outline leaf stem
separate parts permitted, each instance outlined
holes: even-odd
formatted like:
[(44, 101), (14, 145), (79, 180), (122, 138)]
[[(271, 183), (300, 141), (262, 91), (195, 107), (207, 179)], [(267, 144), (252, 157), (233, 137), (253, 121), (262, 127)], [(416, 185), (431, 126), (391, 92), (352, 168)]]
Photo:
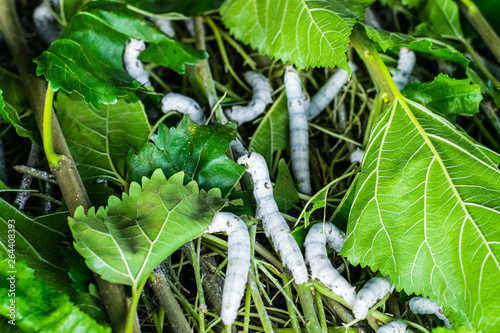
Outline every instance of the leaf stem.
[(51, 87), (49, 83), (47, 88), (44, 107), (43, 122), (43, 134), (42, 132), (44, 150), (50, 167), (53, 168), (58, 168), (58, 165), (61, 159), (61, 156), (55, 153), (52, 142), (52, 129), (51, 125), (52, 117), (52, 106), (54, 95), (54, 91)]
[(498, 62), (500, 63), (500, 38), (482, 14), (479, 8), (472, 1), (468, 0), (455, 0), (459, 7), (462, 12), (471, 24), (476, 30), (488, 46), (491, 51), (495, 56)]
[(290, 279), (287, 274), (281, 274), (284, 286), (284, 289), (288, 297), (286, 298), (286, 302), (289, 315), (292, 326), (293, 332), (296, 333), (300, 333), (301, 331), (299, 326), (299, 322), (295, 311), (293, 305), (293, 297)]
[(132, 333), (134, 330), (134, 323), (136, 316), (136, 312), (141, 293), (141, 292), (149, 278), (149, 275), (142, 280), (138, 286), (133, 286), (132, 289), (132, 296), (131, 305), (130, 303), (126, 322), (126, 326), (125, 333)]
[(463, 42), (466, 48), (468, 53), (470, 54), (476, 65), (486, 78), (491, 81), (491, 82), (495, 87), (499, 87), (500, 86), (500, 82), (496, 79), (486, 67), (480, 58), (468, 39), (464, 39)]
[(200, 263), (198, 254), (199, 254), (196, 250), (192, 241), (189, 241), (188, 245), (191, 256), (192, 263), (195, 275), (196, 284), (197, 288), (197, 293), (199, 301), (198, 308), (198, 314), (199, 330), (201, 333), (205, 332), (205, 326), (204, 313), (206, 310), (206, 303), (204, 295), (202, 281), (200, 271)]
[(300, 304), (301, 304), (306, 322), (306, 326), (308, 327), (308, 331), (312, 333), (315, 332), (322, 332), (322, 329), (320, 325), (316, 315), (316, 311), (311, 290), (309, 283), (304, 283), (296, 286), (300, 300)]

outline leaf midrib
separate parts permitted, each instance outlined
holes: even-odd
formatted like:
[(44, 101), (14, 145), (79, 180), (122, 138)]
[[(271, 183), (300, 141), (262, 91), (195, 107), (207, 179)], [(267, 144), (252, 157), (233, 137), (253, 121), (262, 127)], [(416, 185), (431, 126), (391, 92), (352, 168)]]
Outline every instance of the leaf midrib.
[[(484, 235), (470, 214), (465, 204), (457, 190), (447, 170), (445, 165), (436, 149), (430, 140), (428, 135), (423, 129), (418, 121), (408, 106), (404, 98), (401, 94), (397, 94), (395, 98), (394, 104), (400, 103), (403, 108), (413, 123), (431, 151), (434, 157), (439, 164), (450, 186), (462, 209), (465, 213), (467, 218), (471, 223), (479, 234), (484, 245), (488, 251), (488, 253), (494, 260), (499, 271), (500, 271), (500, 265), (489, 244)], [(459, 246), (459, 250), (461, 250), (461, 243)], [(462, 259), (460, 256), (460, 260), (462, 263)], [(465, 279), (464, 277), (464, 282), (467, 283)], [(465, 224), (465, 220), (463, 224)]]

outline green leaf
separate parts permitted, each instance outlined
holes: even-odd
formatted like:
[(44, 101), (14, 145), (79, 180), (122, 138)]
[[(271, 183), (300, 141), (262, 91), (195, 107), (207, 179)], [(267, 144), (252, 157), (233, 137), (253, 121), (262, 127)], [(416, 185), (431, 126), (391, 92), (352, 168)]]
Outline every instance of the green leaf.
[(92, 181), (98, 179), (106, 179), (125, 186), (127, 154), (131, 148), (136, 151), (146, 142), (151, 129), (143, 106), (141, 102), (128, 103), (120, 99), (116, 104), (103, 106), (101, 110), (97, 111), (83, 101), (81, 97), (76, 94), (69, 95), (59, 92), (55, 106), (62, 130), (81, 176), (84, 181)]
[(153, 62), (162, 66), (170, 68), (179, 73), (182, 74), (186, 71), (186, 65), (196, 65), (199, 60), (208, 58), (208, 53), (201, 51), (193, 52), (192, 48), (181, 44), (174, 40), (170, 40), (162, 43), (150, 44), (145, 51), (140, 54), (139, 59), (148, 62)]
[(446, 314), (460, 326), (473, 327), (484, 332), (499, 331), (500, 308), (497, 306), (500, 284), (490, 282), (500, 280), (500, 231), (498, 224), (500, 213), (500, 155), (477, 143), (454, 125), (420, 104), (406, 99), (399, 95), (391, 107), (380, 118), (373, 130), (365, 155), (356, 195), (349, 219), (346, 242), (342, 251), (353, 265), (369, 266), (385, 275), (389, 274), (397, 289), (429, 297), (444, 308)]
[(296, 203), (300, 201), (298, 192), (296, 188), (288, 167), (285, 160), (281, 159), (278, 165), (278, 173), (276, 181), (274, 188), (274, 197), (280, 211), (280, 212), (285, 213), (291, 209)]
[(431, 59), (441, 59), (456, 62), (464, 68), (467, 69), (470, 62), (464, 55), (445, 43), (427, 38), (422, 38), (414, 37), (405, 34), (376, 29), (370, 26), (364, 25), (368, 37), (378, 44), (384, 52), (388, 49), (390, 49), (403, 46), (424, 54)]
[(152, 13), (171, 13), (169, 12), (181, 13), (188, 16), (194, 16), (201, 13), (218, 8), (222, 4), (223, 0), (185, 0), (181, 1), (163, 0), (126, 0), (125, 2), (142, 10)]
[(92, 332), (97, 333), (111, 332), (110, 328), (98, 324), (91, 317), (79, 310), (79, 308), (69, 301), (69, 297), (48, 287), (39, 277), (34, 275), (34, 270), (29, 267), (24, 261), (17, 261), (15, 269), (15, 297), (9, 297), (10, 284), (11, 280), (8, 280), (12, 273), (7, 260), (0, 260), (0, 314), (11, 320), (11, 318), (6, 316), (10, 313), (11, 300), (15, 298), (15, 327), (25, 332), (51, 332), (55, 333), (80, 332)]
[(417, 82), (413, 82), (409, 84), (402, 90), (402, 94), (406, 97), (423, 105), (447, 117), (454, 117), (458, 115), (472, 115), (478, 112), (480, 103), (482, 100), (481, 88), (475, 84), (471, 84), (471, 80), (467, 79), (461, 80), (454, 79), (444, 74), (441, 74), (431, 82), (425, 83)]
[(273, 162), (273, 153), (278, 150), (286, 149), (289, 145), (289, 120), (286, 95), (284, 91), (274, 102), (267, 112), (255, 131), (253, 136), (249, 145), (249, 151), (256, 152), (262, 155), (266, 161), (269, 169), (271, 169)]
[(135, 182), (131, 184), (129, 194), (124, 194), (121, 199), (111, 195), (107, 208), (100, 207), (97, 213), (93, 207), (85, 214), (82, 206), (76, 210), (74, 218), (68, 219), (75, 241), (75, 248), (86, 260), (87, 265), (104, 279), (116, 283), (130, 285), (136, 288), (150, 272), (156, 266), (186, 242), (201, 235), (211, 223), (213, 217), (224, 205), (226, 201), (220, 198), (220, 191), (214, 189), (208, 192), (199, 189), (195, 181), (183, 186), (184, 173), (180, 172), (174, 175), (167, 180), (161, 170), (156, 170), (150, 179), (143, 178), (142, 187)]
[(1, 88), (3, 101), (0, 101), (0, 116), (7, 122), (13, 125), (14, 128), (19, 136), (30, 138), (34, 142), (41, 145), (41, 140), (34, 118), (30, 117), (28, 122), (23, 122), (20, 117), (23, 112), (30, 106), (26, 95), (24, 86), (20, 78), (17, 76), (0, 67), (0, 88)]
[(336, 0), (324, 1), (302, 0), (289, 0), (270, 3), (266, 0), (228, 0), (220, 8), (223, 22), (238, 39), (256, 48), (262, 53), (286, 62), (290, 62), (301, 68), (314, 67), (333, 67), (337, 66), (345, 70), (350, 71), (345, 54), (348, 48), (349, 38), (354, 25), (363, 16), (366, 9), (375, 0)]
[(424, 5), (419, 14), (420, 18), (427, 23), (431, 31), (445, 38), (451, 38), (463, 41), (464, 38), (460, 23), (459, 9), (457, 5), (454, 1), (446, 0), (427, 0)]
[(54, 90), (62, 89), (69, 93), (76, 91), (83, 96), (85, 101), (98, 110), (102, 104), (113, 104), (121, 97), (134, 97), (131, 89), (138, 88), (138, 82), (133, 80), (125, 70), (122, 61), (122, 56), (126, 41), (131, 37), (143, 40), (155, 49), (152, 53), (159, 53), (172, 54), (178, 52), (177, 56), (169, 62), (170, 66), (182, 74), (186, 63), (191, 64), (197, 59), (202, 59), (206, 57), (206, 53), (193, 50), (169, 38), (159, 30), (151, 23), (145, 21), (142, 16), (127, 9), (125, 4), (103, 1), (87, 3), (76, 15), (75, 15), (58, 40), (51, 44), (48, 50), (35, 59), (37, 66), (37, 75), (44, 75)]
[[(32, 218), (21, 212), (11, 205), (2, 199), (0, 199), (0, 210), (2, 214), (0, 218), (0, 256), (7, 257), (12, 253), (12, 240), (9, 244), (10, 235), (14, 235), (15, 243), (15, 257), (16, 261), (26, 261), (29, 266), (36, 270), (36, 275), (46, 281), (46, 283), (57, 290), (64, 291), (68, 293), (72, 291), (67, 273), (68, 268), (63, 259), (60, 247), (64, 241), (68, 241), (70, 236), (67, 221), (68, 212), (58, 213)], [(13, 223), (9, 223), (9, 221), (16, 221)], [(11, 225), (15, 227), (9, 227)]]
[(180, 171), (184, 172), (186, 182), (193, 180), (197, 182), (200, 188), (207, 190), (214, 188), (219, 188), (224, 196), (228, 195), (245, 172), (245, 168), (230, 160), (226, 155), (230, 142), (234, 140), (236, 135), (236, 124), (232, 122), (224, 125), (216, 124), (212, 126), (201, 126), (189, 121), (189, 116), (185, 116), (176, 128), (169, 129), (164, 124), (160, 125), (157, 134), (151, 137), (152, 143), (143, 146), (136, 155), (130, 151), (127, 160), (130, 180), (138, 182), (143, 176), (149, 177), (157, 168), (161, 168), (167, 177)]

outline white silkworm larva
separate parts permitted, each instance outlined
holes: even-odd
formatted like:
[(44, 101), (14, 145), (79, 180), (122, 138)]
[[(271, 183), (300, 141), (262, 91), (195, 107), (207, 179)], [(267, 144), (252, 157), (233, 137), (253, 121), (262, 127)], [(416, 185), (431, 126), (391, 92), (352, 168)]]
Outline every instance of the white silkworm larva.
[[(342, 88), (347, 82), (347, 76), (348, 72), (342, 69), (338, 69), (328, 80), (312, 98), (310, 102), (310, 105), (307, 111), (307, 117), (308, 121), (310, 121), (317, 117), (333, 100)], [(357, 70), (357, 66), (353, 63), (349, 62), (349, 65), (353, 74)]]
[(188, 18), (185, 20), (184, 21), (186, 28), (192, 37), (195, 37), (196, 33), (195, 34), (194, 21), (192, 17), (190, 18)]
[(453, 329), (453, 327), (443, 313), (442, 308), (428, 298), (424, 298), (419, 296), (420, 297), (414, 297), (409, 301), (409, 305), (410, 309), (413, 313), (420, 314), (433, 314), (443, 321), (443, 323), (447, 329)]
[(413, 70), (414, 66), (416, 62), (416, 56), (414, 52), (405, 47), (401, 47), (399, 54), (399, 60), (397, 66), (398, 70), (393, 77), (394, 82), (399, 90), (403, 89), (408, 83), (411, 74)]
[(262, 220), (264, 230), (267, 237), (271, 237), (275, 249), (281, 256), (283, 263), (291, 272), (296, 284), (301, 284), (307, 282), (308, 275), (303, 256), (296, 241), (290, 233), (290, 229), (283, 217), (279, 211), (273, 196), (273, 190), (268, 171), (265, 159), (258, 153), (253, 152), (242, 156), (238, 160), (238, 164), (247, 166), (247, 172), (251, 174), (254, 187), (254, 195), (257, 205), (256, 217)]
[(200, 125), (204, 125), (206, 121), (206, 117), (203, 111), (198, 103), (193, 99), (184, 95), (176, 93), (169, 93), (161, 100), (162, 112), (166, 113), (173, 110), (177, 111), (183, 114), (188, 114), (191, 120), (196, 123)]
[(244, 106), (235, 105), (230, 109), (226, 110), (226, 114), (229, 119), (235, 121), (240, 125), (246, 122), (252, 121), (265, 111), (267, 105), (272, 103), (272, 88), (267, 78), (263, 75), (252, 71), (249, 71), (244, 74), (245, 79), (252, 88), (252, 99), (248, 105)]
[(222, 320), (225, 325), (232, 325), (236, 317), (239, 306), (244, 293), (250, 266), (250, 242), (248, 230), (244, 222), (237, 216), (228, 212), (218, 212), (214, 217), (211, 224), (205, 233), (225, 232), (228, 236), (228, 261), (223, 292), (221, 316)]
[(365, 151), (358, 148), (356, 148), (356, 149), (352, 154), (351, 152), (350, 159), (351, 163), (361, 163), (363, 159)]
[(146, 46), (143, 40), (139, 40), (134, 38), (130, 38), (125, 45), (125, 49), (123, 55), (123, 60), (125, 68), (128, 74), (134, 79), (140, 82), (141, 85), (146, 86), (151, 86), (148, 73), (144, 69), (142, 62), (138, 58), (141, 52), (145, 50)]
[(407, 325), (404, 322), (397, 320), (388, 323), (382, 326), (378, 329), (377, 333), (407, 333), (411, 332), (407, 329)]
[(316, 278), (337, 295), (342, 296), (348, 305), (352, 306), (356, 296), (355, 287), (351, 286), (348, 281), (344, 279), (332, 265), (327, 256), (326, 244), (339, 253), (345, 241), (345, 234), (331, 223), (317, 223), (311, 227), (306, 237), (304, 244), (306, 261), (310, 268), (312, 278)]
[(394, 291), (394, 286), (390, 283), (389, 276), (384, 277), (375, 277), (369, 280), (361, 289), (358, 293), (354, 302), (352, 311), (356, 319), (365, 319), (369, 309), (374, 305), (388, 293)]
[(47, 4), (43, 3), (36, 7), (33, 12), (33, 22), (39, 35), (40, 35), (46, 44), (50, 45), (53, 42), (59, 38), (61, 32), (53, 15)]
[(173, 28), (171, 20), (170, 20), (166, 18), (150, 17), (151, 21), (166, 35), (170, 37), (174, 37), (176, 36), (175, 31)]
[(293, 174), (301, 192), (310, 195), (312, 190), (311, 189), (309, 165), (309, 152), (307, 111), (309, 108), (309, 100), (302, 90), (301, 81), (297, 71), (291, 66), (287, 66), (284, 79), (285, 83), (285, 88), (288, 101), (288, 107), (290, 122), (290, 145), (292, 166)]
[(378, 29), (382, 29), (377, 16), (374, 12), (370, 7), (368, 7), (365, 12), (365, 20), (364, 18), (365, 23), (366, 23)]

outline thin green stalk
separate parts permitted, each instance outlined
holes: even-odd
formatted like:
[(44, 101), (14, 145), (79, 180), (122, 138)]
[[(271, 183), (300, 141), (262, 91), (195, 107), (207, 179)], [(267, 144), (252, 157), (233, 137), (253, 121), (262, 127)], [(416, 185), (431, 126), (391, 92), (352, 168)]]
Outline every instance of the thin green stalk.
[(136, 316), (137, 308), (141, 293), (142, 289), (143, 289), (145, 284), (148, 280), (150, 276), (148, 276), (142, 280), (138, 286), (132, 286), (132, 296), (131, 305), (130, 303), (126, 322), (126, 326), (125, 333), (133, 333), (134, 331), (134, 324)]
[(245, 51), (240, 45), (240, 44), (235, 41), (229, 34), (222, 30), (219, 30), (219, 31), (221, 35), (241, 56), (244, 60), (244, 65), (247, 64), (251, 69), (255, 71), (257, 67), (255, 62)]
[(245, 294), (245, 307), (244, 318), (243, 329), (243, 333), (248, 333), (249, 329), (250, 317), (250, 312), (252, 296), (251, 292), (251, 288), (249, 284), (247, 284)]
[(206, 303), (204, 295), (203, 288), (200, 271), (200, 264), (198, 254), (200, 252), (196, 251), (194, 245), (191, 240), (188, 244), (195, 276), (196, 283), (197, 289), (197, 296), (199, 299), (198, 310), (198, 314), (199, 330), (201, 333), (205, 332), (205, 324), (204, 313), (206, 310)]
[(497, 135), (500, 136), (500, 121), (496, 107), (493, 101), (483, 101), (481, 104), (481, 108), (486, 115), (489, 121), (495, 130)]
[(306, 322), (307, 330), (312, 333), (317, 332), (323, 332), (316, 316), (316, 311), (309, 283), (304, 283), (300, 285), (295, 285), (296, 289), (297, 289)]
[(456, 0), (459, 7), (462, 12), (466, 17), (482, 38), (491, 51), (495, 56), (498, 62), (500, 63), (500, 38), (482, 14), (479, 8), (470, 0)]
[(373, 104), (371, 109), (365, 131), (364, 136), (362, 147), (365, 148), (367, 147), (368, 141), (370, 137), (371, 130), (375, 121), (378, 117), (382, 111), (384, 104), (383, 98), (378, 94), (377, 94), (374, 99)]
[(474, 62), (479, 69), (487, 79), (491, 81), (492, 85), (495, 87), (499, 87), (500, 83), (486, 67), (479, 57), (477, 53), (472, 45), (468, 39), (464, 39), (463, 42), (466, 48), (468, 53), (470, 54), (474, 61)]
[(58, 165), (61, 159), (61, 156), (55, 153), (52, 141), (52, 129), (51, 125), (52, 119), (52, 107), (54, 95), (54, 92), (48, 83), (44, 107), (43, 122), (43, 131), (42, 135), (43, 139), (43, 145), (47, 160), (51, 168), (58, 168)]
[(291, 281), (287, 274), (282, 274), (282, 278), (284, 286), (284, 289), (288, 297), (287, 296), (286, 301), (288, 312), (289, 314), (292, 327), (294, 333), (300, 333), (301, 331), (300, 329), (298, 320), (297, 315), (294, 309), (293, 299), (292, 288), (290, 281)]
[(325, 333), (327, 331), (327, 327), (326, 316), (323, 304), (320, 293), (314, 293), (315, 300), (316, 304), (316, 308), (318, 309), (318, 315), (322, 329)]

